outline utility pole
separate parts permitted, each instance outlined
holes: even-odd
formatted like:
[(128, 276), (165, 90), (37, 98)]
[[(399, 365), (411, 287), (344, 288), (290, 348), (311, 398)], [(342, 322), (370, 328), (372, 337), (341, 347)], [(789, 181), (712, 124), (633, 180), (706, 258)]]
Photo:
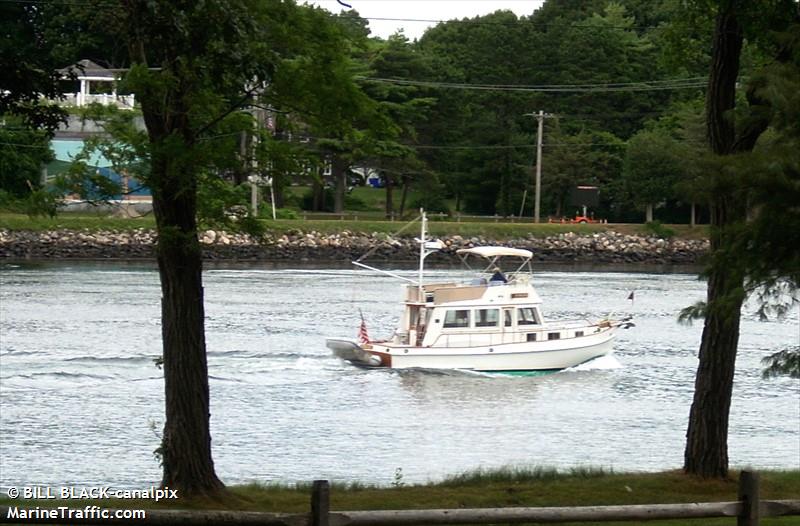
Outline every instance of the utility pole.
[(536, 223), (540, 223), (541, 180), (542, 145), (543, 137), (543, 132), (544, 112), (540, 110), (537, 116), (538, 123), (537, 144), (536, 174), (535, 181), (534, 221)]
[(535, 223), (540, 223), (541, 182), (542, 145), (543, 141), (543, 127), (544, 119), (553, 115), (545, 114), (543, 110), (539, 110), (539, 113), (532, 113), (524, 114), (524, 116), (532, 116), (536, 118), (538, 122), (537, 145), (535, 183), (534, 208), (534, 219)]

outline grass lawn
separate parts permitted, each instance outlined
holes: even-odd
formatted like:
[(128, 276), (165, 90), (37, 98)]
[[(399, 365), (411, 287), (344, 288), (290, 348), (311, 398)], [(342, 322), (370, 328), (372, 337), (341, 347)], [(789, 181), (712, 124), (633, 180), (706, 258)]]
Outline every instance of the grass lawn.
[(6, 212), (0, 212), (0, 228), (11, 230), (27, 230), (36, 231), (66, 229), (71, 230), (81, 230), (86, 229), (91, 231), (104, 230), (118, 230), (122, 231), (133, 230), (140, 228), (149, 229), (155, 228), (155, 220), (152, 214), (137, 218), (117, 218), (104, 214), (82, 213), (62, 213), (53, 218), (45, 217), (30, 218), (26, 215)]
[[(543, 237), (569, 232), (582, 233), (592, 233), (610, 230), (626, 234), (649, 234), (646, 225), (630, 224), (587, 224), (511, 223), (489, 219), (481, 221), (449, 221), (431, 220), (428, 227), (432, 236), (486, 237), (500, 240), (532, 236)], [(39, 217), (33, 218), (20, 214), (0, 212), (0, 228), (12, 230), (30, 230), (35, 231), (65, 229), (76, 230), (112, 230), (123, 231), (141, 228), (150, 229), (156, 227), (153, 214), (133, 219), (86, 213), (62, 213), (54, 218)], [(263, 220), (265, 227), (274, 234), (281, 234), (294, 230), (300, 230), (304, 232), (315, 231), (326, 234), (337, 233), (344, 230), (368, 233), (377, 232), (390, 234), (397, 233), (408, 224), (404, 221), (388, 221), (380, 218), (359, 220), (330, 218), (326, 219), (307, 219)], [(668, 225), (678, 238), (699, 239), (707, 236), (707, 227), (690, 228), (686, 225)], [(418, 226), (412, 225), (405, 229), (401, 235), (411, 237), (418, 236)]]
[[(436, 484), (406, 485), (384, 488), (334, 484), (331, 490), (331, 510), (421, 509), (550, 506), (618, 505), (737, 501), (737, 481), (702, 480), (675, 472), (639, 474), (617, 474), (591, 469), (579, 469), (561, 474), (549, 469), (509, 469), (489, 472), (476, 472), (450, 478)], [(156, 505), (146, 501), (103, 501), (95, 503), (104, 507), (195, 509), (232, 509), (254, 511), (305, 513), (309, 511), (310, 483), (294, 487), (254, 484), (230, 487), (230, 496), (220, 501), (162, 501)], [(800, 499), (800, 471), (761, 471), (761, 499)], [(656, 523), (668, 525), (735, 524), (735, 519), (713, 519), (660, 521)], [(761, 519), (764, 525), (781, 525), (800, 524), (800, 517)], [(26, 505), (55, 507), (65, 504), (55, 501), (29, 501)], [(24, 505), (18, 501), (0, 500), (1, 505)], [(80, 501), (80, 507), (87, 505), (87, 501)]]

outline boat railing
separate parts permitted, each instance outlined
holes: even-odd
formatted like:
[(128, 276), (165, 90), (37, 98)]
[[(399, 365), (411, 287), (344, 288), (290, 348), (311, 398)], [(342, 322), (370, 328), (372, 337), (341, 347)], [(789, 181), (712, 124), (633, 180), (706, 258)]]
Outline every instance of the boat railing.
[[(478, 347), (496, 345), (557, 340), (567, 340), (588, 337), (601, 332), (606, 327), (588, 322), (579, 326), (575, 324), (558, 326), (549, 325), (539, 326), (535, 330), (481, 333), (470, 332), (456, 333), (440, 333), (429, 347)], [(534, 340), (527, 340), (529, 334), (536, 335)], [(557, 334), (555, 338), (550, 336)]]

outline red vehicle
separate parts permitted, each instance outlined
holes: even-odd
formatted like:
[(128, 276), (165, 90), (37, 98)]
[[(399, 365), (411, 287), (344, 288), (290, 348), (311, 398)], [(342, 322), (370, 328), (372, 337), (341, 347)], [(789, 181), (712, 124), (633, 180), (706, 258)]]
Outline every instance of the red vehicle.
[(576, 212), (575, 218), (563, 218), (555, 220), (551, 218), (549, 220), (550, 223), (558, 223), (581, 224), (600, 223), (604, 223), (607, 221), (603, 219), (595, 219), (593, 215), (594, 214), (588, 215), (585, 208), (584, 209), (581, 214)]
[(576, 215), (575, 219), (570, 219), (569, 222), (572, 223), (586, 224), (591, 223), (602, 223), (604, 220), (599, 220), (589, 216), (583, 215)]

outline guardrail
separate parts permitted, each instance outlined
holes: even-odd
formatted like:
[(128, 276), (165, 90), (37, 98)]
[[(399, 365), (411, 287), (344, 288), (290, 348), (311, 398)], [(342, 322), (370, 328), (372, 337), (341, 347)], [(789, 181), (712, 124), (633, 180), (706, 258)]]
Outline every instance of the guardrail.
[[(313, 482), (310, 513), (304, 514), (228, 511), (148, 510), (146, 516), (130, 522), (150, 526), (210, 526), (214, 525), (245, 526), (412, 526), (438, 524), (552, 523), (610, 521), (626, 522), (674, 519), (696, 519), (736, 517), (738, 526), (758, 526), (761, 517), (800, 516), (800, 500), (759, 500), (759, 478), (757, 473), (742, 471), (739, 479), (738, 500), (731, 502), (565, 507), (533, 507), (407, 510), (330, 511), (330, 487), (328, 481), (319, 480)], [(9, 506), (0, 506), (0, 523), (50, 524), (63, 523), (65, 519), (34, 518), (21, 520), (13, 517)], [(126, 522), (106, 518), (90, 517), (69, 520), (69, 524), (105, 524)]]

